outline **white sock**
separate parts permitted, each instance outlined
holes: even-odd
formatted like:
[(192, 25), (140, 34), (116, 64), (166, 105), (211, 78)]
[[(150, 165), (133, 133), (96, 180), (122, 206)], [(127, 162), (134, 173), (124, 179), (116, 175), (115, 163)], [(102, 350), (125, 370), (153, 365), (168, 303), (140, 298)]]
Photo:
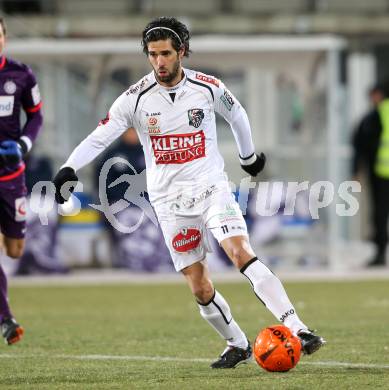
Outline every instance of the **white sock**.
[(201, 316), (213, 327), (222, 338), (226, 340), (228, 345), (246, 349), (248, 345), (247, 337), (245, 335), (233, 318), (228, 304), (220, 293), (215, 290), (213, 298), (206, 304), (202, 304), (198, 302)]
[(292, 333), (296, 335), (299, 330), (306, 330), (307, 326), (299, 319), (295, 309), (290, 301), (282, 284), (278, 278), (260, 261), (256, 257), (251, 260), (241, 269), (241, 273), (247, 277), (251, 284), (254, 291), (257, 296), (279, 321), (283, 322), (285, 326), (291, 329)]

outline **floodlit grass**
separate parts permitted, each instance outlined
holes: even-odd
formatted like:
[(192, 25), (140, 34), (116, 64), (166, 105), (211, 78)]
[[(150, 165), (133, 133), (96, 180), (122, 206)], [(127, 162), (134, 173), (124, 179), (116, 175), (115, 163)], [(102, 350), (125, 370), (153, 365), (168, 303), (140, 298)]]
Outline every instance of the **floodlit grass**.
[[(199, 316), (197, 306), (186, 286), (181, 284), (149, 285), (117, 285), (65, 287), (13, 287), (10, 292), (12, 306), (17, 319), (26, 329), (24, 340), (13, 346), (0, 345), (0, 388), (9, 389), (249, 389), (376, 389), (389, 387), (389, 293), (388, 281), (369, 282), (287, 283), (287, 290), (303, 320), (327, 339), (328, 344), (314, 355), (302, 358), (297, 367), (288, 373), (267, 373), (253, 363), (233, 370), (211, 370), (208, 365), (224, 348), (224, 342)], [(217, 284), (217, 287), (229, 301), (236, 319), (252, 341), (261, 328), (277, 322), (255, 297), (247, 283)], [(148, 358), (163, 357), (172, 359), (154, 360)], [(339, 363), (348, 363), (342, 367)]]

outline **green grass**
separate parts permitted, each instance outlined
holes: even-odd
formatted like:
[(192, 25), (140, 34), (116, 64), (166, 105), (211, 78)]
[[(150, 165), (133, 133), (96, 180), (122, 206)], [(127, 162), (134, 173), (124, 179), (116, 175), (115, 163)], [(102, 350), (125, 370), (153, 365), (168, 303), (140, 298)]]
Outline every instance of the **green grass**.
[[(13, 287), (10, 292), (11, 302), (15, 315), (27, 330), (23, 341), (13, 346), (0, 345), (0, 388), (9, 389), (240, 389), (370, 389), (389, 388), (389, 365), (389, 288), (387, 280), (374, 282), (288, 283), (286, 288), (303, 320), (311, 327), (318, 328), (329, 344), (312, 356), (304, 357), (295, 369), (287, 373), (267, 373), (253, 363), (233, 370), (210, 370), (208, 362), (184, 360), (197, 358), (214, 359), (222, 350), (225, 344), (200, 317), (195, 303), (186, 286), (178, 284), (156, 285), (115, 285), (72, 287)], [(257, 300), (246, 283), (217, 284), (217, 287), (229, 301), (236, 319), (252, 341), (261, 328), (277, 322)], [(133, 360), (125, 360), (78, 358), (87, 355), (134, 356)], [(182, 358), (183, 360), (167, 361), (137, 360), (137, 356)], [(319, 362), (330, 362), (359, 363), (363, 366), (338, 366), (334, 363), (324, 366)]]

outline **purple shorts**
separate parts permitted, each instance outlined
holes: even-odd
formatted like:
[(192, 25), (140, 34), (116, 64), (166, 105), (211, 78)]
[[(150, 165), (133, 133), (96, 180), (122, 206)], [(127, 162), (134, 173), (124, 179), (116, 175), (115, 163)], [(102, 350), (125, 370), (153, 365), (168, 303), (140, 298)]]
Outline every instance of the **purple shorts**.
[(25, 175), (23, 173), (13, 179), (6, 181), (0, 181), (0, 230), (3, 235), (9, 238), (22, 239), (25, 237), (26, 223), (26, 200), (27, 190), (25, 184)]

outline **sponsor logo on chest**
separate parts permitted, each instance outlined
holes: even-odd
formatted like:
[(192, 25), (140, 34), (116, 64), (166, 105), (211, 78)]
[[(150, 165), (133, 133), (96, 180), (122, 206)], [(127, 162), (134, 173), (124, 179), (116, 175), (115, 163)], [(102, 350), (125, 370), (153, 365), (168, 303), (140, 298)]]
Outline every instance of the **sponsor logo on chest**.
[(156, 160), (156, 164), (181, 164), (205, 157), (205, 138), (203, 130), (193, 133), (168, 135), (154, 136), (150, 136), (151, 141), (154, 154)]
[(3, 117), (10, 116), (13, 114), (14, 102), (14, 96), (0, 96), (0, 117)]

